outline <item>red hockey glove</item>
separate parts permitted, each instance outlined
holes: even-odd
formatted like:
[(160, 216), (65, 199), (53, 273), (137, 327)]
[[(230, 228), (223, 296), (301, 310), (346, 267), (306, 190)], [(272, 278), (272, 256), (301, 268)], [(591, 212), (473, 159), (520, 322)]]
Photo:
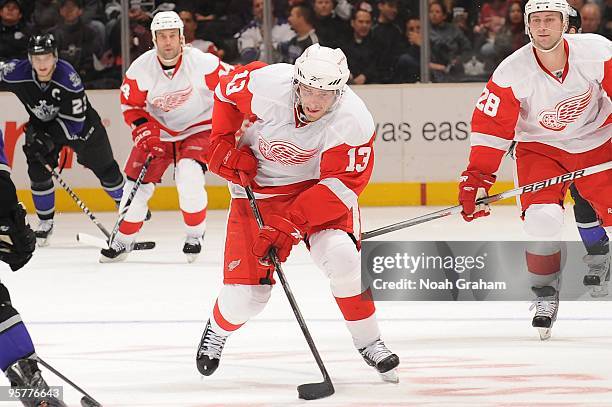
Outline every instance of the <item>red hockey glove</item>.
[(152, 154), (157, 157), (162, 157), (166, 155), (165, 143), (160, 140), (160, 129), (156, 122), (148, 121), (133, 129), (132, 134), (135, 146), (139, 149)]
[(461, 174), (459, 186), (459, 201), (463, 208), (462, 215), (465, 220), (469, 222), (479, 217), (489, 216), (490, 212), (490, 206), (485, 204), (476, 206), (475, 201), (488, 196), (488, 191), (496, 180), (496, 176), (489, 174), (483, 174), (478, 171), (473, 170), (471, 171), (465, 171)]
[(250, 182), (255, 178), (257, 171), (257, 161), (253, 154), (246, 148), (240, 149), (235, 148), (233, 145), (226, 141), (221, 141), (214, 149), (209, 157), (208, 166), (211, 171), (232, 182), (244, 186), (239, 175), (238, 171), (242, 172), (246, 180)]
[(292, 216), (297, 223), (278, 215), (271, 215), (268, 220), (267, 225), (260, 230), (252, 249), (253, 254), (259, 258), (263, 258), (267, 257), (271, 248), (276, 248), (278, 259), (282, 262), (286, 261), (293, 246), (299, 243), (303, 236), (303, 229), (307, 223), (302, 219), (296, 216)]

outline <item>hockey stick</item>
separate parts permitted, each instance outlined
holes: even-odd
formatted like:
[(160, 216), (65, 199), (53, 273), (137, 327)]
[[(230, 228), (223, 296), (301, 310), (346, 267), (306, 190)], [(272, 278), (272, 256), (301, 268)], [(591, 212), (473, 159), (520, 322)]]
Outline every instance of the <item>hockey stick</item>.
[[(326, 369), (303, 317), (283, 271), (275, 249), (271, 248), (269, 253), (277, 274), (299, 325), (318, 366), (324, 378), (323, 382), (302, 384), (297, 387), (299, 398), (306, 400), (313, 400), (327, 397), (334, 394), (335, 390), (330, 377)], [(257, 205), (254, 194), (248, 183), (243, 178), (243, 182), (246, 186), (245, 189), (252, 211), (260, 229), (264, 227), (263, 219)]]
[[(575, 179), (584, 177), (611, 169), (612, 169), (612, 161), (607, 162), (567, 173), (510, 190), (494, 195), (477, 200), (475, 205), (488, 204), (526, 193), (538, 191), (547, 187), (561, 183), (574, 181)], [(381, 235), (406, 228), (451, 215), (461, 213), (462, 209), (462, 205), (458, 205), (427, 214), (370, 231), (361, 234), (361, 240), (366, 240)]]
[(119, 228), (128, 211), (133, 199), (143, 180), (147, 172), (149, 166), (154, 157), (152, 154), (149, 154), (146, 159), (132, 189), (129, 194), (125, 204), (121, 211), (109, 238), (108, 245), (110, 247), (116, 236), (119, 230)]
[(38, 356), (36, 354), (33, 358), (34, 360), (42, 365), (54, 374), (59, 378), (68, 384), (84, 396), (81, 399), (81, 403), (82, 407), (102, 407), (102, 404), (98, 402), (91, 396), (81, 388), (58, 371)]
[[(109, 240), (110, 234), (106, 228), (101, 224), (85, 204), (47, 161), (42, 157), (40, 153), (36, 153), (36, 158), (64, 189), (79, 207), (107, 238)], [(134, 250), (147, 250), (155, 248), (155, 242), (149, 241), (139, 242), (134, 244)], [(92, 244), (96, 238), (92, 236), (85, 237), (84, 234), (77, 233), (77, 241), (88, 243), (88, 244)], [(94, 246), (98, 246), (100, 244), (93, 244)], [(103, 247), (107, 247), (105, 242)]]

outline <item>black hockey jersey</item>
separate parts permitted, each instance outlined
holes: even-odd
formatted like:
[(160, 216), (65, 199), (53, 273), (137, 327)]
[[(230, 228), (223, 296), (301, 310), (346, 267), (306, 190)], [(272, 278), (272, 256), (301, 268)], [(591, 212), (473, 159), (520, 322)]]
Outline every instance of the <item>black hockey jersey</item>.
[(87, 139), (93, 132), (93, 126), (100, 125), (100, 118), (96, 111), (90, 106), (80, 76), (69, 63), (60, 59), (50, 81), (46, 84), (39, 82), (30, 62), (26, 60), (13, 60), (4, 64), (0, 72), (0, 90), (9, 91), (15, 94), (23, 104), (30, 117), (29, 124), (55, 138), (64, 138), (68, 140)]

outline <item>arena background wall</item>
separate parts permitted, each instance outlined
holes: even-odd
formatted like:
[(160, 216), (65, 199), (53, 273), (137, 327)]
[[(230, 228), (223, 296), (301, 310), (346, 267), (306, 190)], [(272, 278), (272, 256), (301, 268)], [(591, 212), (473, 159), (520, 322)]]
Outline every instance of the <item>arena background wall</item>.
[[(469, 132), (471, 115), (475, 102), (483, 89), (483, 84), (419, 84), (413, 85), (372, 85), (351, 87), (362, 97), (374, 116), (377, 132), (375, 147), (375, 166), (371, 182), (359, 199), (363, 206), (452, 205), (457, 203), (457, 178), (466, 165), (469, 152)], [(21, 103), (12, 94), (0, 92), (0, 120), (5, 140), (5, 147), (21, 199), (31, 212), (33, 206), (30, 195), (24, 156), (21, 150), (23, 142), (23, 125), (28, 117)], [(98, 111), (108, 132), (116, 159), (123, 167), (132, 144), (130, 129), (124, 122), (120, 111), (118, 90), (88, 91), (90, 102)], [(62, 176), (88, 206), (94, 211), (115, 210), (113, 203), (102, 190), (91, 172), (83, 169), (68, 152)], [(171, 168), (166, 173), (151, 202), (151, 208), (157, 210), (178, 210), (178, 201)], [(210, 209), (228, 208), (229, 194), (223, 180), (213, 175), (207, 174), (207, 187)], [(512, 161), (505, 158), (493, 193), (512, 188)], [(56, 207), (58, 211), (78, 211), (79, 209), (58, 184)]]

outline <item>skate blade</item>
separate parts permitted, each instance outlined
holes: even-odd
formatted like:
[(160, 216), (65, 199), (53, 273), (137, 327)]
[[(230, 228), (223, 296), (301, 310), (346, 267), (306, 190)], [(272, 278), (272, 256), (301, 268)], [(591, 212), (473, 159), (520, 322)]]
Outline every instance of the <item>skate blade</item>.
[(396, 369), (392, 369), (384, 373), (379, 373), (380, 376), (384, 382), (395, 383), (395, 384), (399, 383), (399, 377)]
[(114, 258), (110, 258), (103, 255), (100, 256), (99, 261), (101, 263), (115, 263), (124, 261), (127, 258), (128, 254), (127, 252), (121, 254)]
[(542, 341), (547, 340), (551, 337), (551, 328), (537, 328), (540, 338)]
[(608, 295), (608, 289), (607, 285), (602, 285), (604, 286), (591, 286), (591, 290), (590, 295), (593, 298), (599, 298), (604, 297)]
[(36, 245), (39, 247), (45, 247), (49, 246), (50, 242), (50, 241), (49, 237), (45, 238), (36, 238)]
[(187, 254), (186, 252), (186, 256), (188, 263), (192, 264), (191, 263), (195, 262), (198, 256), (198, 254)]

